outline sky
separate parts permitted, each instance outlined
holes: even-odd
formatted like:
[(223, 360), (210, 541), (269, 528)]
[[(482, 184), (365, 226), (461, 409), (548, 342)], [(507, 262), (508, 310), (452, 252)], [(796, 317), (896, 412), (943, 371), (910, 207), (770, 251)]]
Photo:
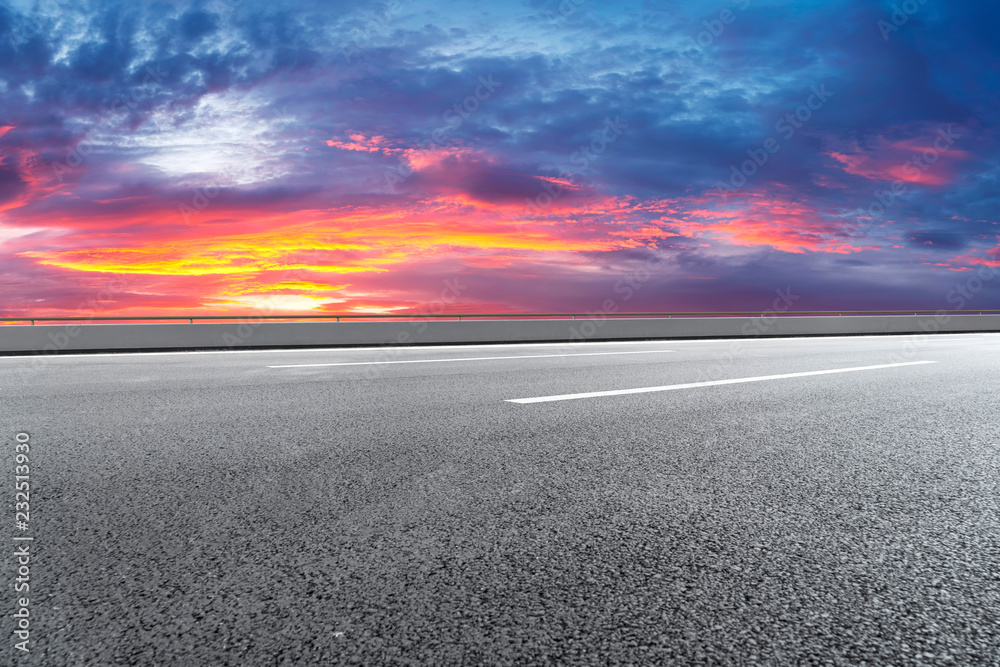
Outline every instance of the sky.
[(1000, 308), (1000, 176), (997, 135), (1000, 112), (1000, 7), (992, 2), (808, 0), (630, 1), (568, 0), (325, 2), (314, 0), (97, 1), (0, 1), (0, 315), (178, 315), (196, 313), (442, 313), (722, 311), (768, 309), (781, 293), (794, 310)]

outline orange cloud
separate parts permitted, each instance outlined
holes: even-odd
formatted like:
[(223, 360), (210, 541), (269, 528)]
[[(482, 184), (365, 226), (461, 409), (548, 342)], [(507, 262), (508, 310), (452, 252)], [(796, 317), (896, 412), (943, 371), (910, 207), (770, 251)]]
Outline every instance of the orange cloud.
[[(374, 306), (371, 277), (388, 275), (388, 281), (378, 280), (380, 293), (393, 283), (392, 274), (422, 261), (449, 261), (457, 267), (508, 269), (541, 261), (547, 266), (563, 265), (575, 271), (592, 270), (592, 262), (583, 254), (655, 246), (657, 240), (674, 234), (648, 221), (649, 216), (628, 198), (591, 202), (569, 217), (552, 210), (550, 219), (524, 220), (519, 209), (477, 201), (461, 195), (443, 195), (428, 199), (280, 213), (248, 214), (245, 209), (227, 210), (220, 202), (204, 212), (211, 224), (180, 225), (175, 211), (159, 209), (150, 211), (142, 200), (135, 213), (108, 218), (105, 214), (91, 212), (66, 219), (67, 229), (58, 231), (54, 227), (44, 250), (35, 242), (11, 245), (11, 250), (43, 267), (67, 273), (67, 281), (81, 281), (83, 276), (115, 275), (137, 285), (136, 291), (158, 293), (167, 284), (200, 295), (208, 310), (267, 307), (301, 313), (336, 306), (336, 310)], [(390, 301), (377, 304), (381, 312), (395, 307)], [(181, 300), (185, 308), (192, 309), (190, 300)], [(57, 216), (49, 224), (61, 224)]]
[[(362, 245), (330, 243), (309, 239), (283, 237), (275, 235), (211, 238), (180, 243), (159, 242), (140, 247), (119, 248), (103, 247), (74, 250), (22, 252), (22, 256), (35, 258), (44, 265), (86, 272), (134, 273), (152, 275), (183, 275), (248, 274), (279, 270), (304, 270), (322, 273), (351, 273), (386, 270), (369, 264), (384, 263), (385, 259), (369, 259), (366, 264), (349, 265), (316, 261), (320, 251), (331, 251), (365, 249)], [(299, 261), (304, 251), (309, 251), (310, 261)]]

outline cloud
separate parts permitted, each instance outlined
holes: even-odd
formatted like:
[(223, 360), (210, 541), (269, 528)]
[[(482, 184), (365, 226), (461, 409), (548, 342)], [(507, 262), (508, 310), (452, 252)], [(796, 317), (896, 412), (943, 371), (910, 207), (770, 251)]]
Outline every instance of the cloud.
[(219, 30), (219, 16), (213, 13), (199, 10), (192, 9), (184, 13), (179, 20), (179, 27), (181, 36), (188, 41), (196, 41)]
[[(651, 309), (745, 307), (794, 282), (810, 294), (812, 309), (853, 299), (881, 308), (913, 299), (901, 280), (929, 307), (936, 306), (945, 275), (994, 260), (1000, 186), (996, 142), (1000, 88), (990, 67), (998, 52), (988, 30), (999, 9), (962, 2), (922, 13), (885, 42), (875, 26), (882, 9), (856, 0), (745, 3), (718, 35), (697, 41), (717, 12), (697, 3), (627, 5), (592, 0), (565, 14), (557, 3), (330, 3), (311, 0), (133, 3), (87, 0), (69, 7), (43, 3), (0, 7), (0, 263), (19, 296), (2, 302), (8, 311), (73, 307), (106, 276), (128, 276), (129, 288), (103, 306), (113, 310), (258, 307), (269, 294), (296, 308), (415, 308), (433, 297), (447, 277), (460, 274), (470, 285), (459, 301), (471, 308), (552, 310), (591, 307), (652, 252), (664, 262), (632, 303)], [(781, 144), (741, 187), (721, 198), (716, 188), (773, 136)], [(789, 136), (777, 128), (823, 84), (834, 94)], [(895, 182), (906, 186), (879, 219), (858, 215)], [(625, 128), (610, 141), (603, 137), (609, 122)], [(958, 135), (945, 144), (938, 131)], [(1000, 298), (986, 287), (982, 300)]]
[(963, 128), (960, 132), (951, 124), (947, 127), (910, 129), (900, 132), (893, 138), (879, 136), (867, 142), (867, 146), (863, 148), (855, 142), (846, 152), (831, 151), (827, 154), (842, 166), (844, 172), (879, 182), (898, 182), (926, 186), (945, 186), (955, 181), (958, 163), (973, 158), (969, 152), (956, 147), (964, 133), (967, 137), (970, 133)]
[[(663, 218), (679, 233), (696, 239), (703, 238), (722, 240), (733, 245), (752, 247), (766, 246), (780, 251), (799, 254), (813, 252), (848, 254), (866, 249), (853, 237), (851, 226), (841, 217), (829, 211), (818, 210), (808, 203), (791, 199), (784, 193), (755, 191), (740, 197), (724, 197), (718, 201), (704, 200), (705, 207), (687, 211), (683, 217), (671, 217)], [(866, 246), (871, 250), (878, 246)]]

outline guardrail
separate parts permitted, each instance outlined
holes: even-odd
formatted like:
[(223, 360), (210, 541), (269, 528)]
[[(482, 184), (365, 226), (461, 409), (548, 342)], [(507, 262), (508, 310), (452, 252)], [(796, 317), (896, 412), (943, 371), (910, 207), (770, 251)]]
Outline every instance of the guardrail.
[(396, 320), (433, 319), (464, 320), (494, 318), (521, 319), (545, 319), (638, 318), (726, 317), (821, 316), (952, 315), (983, 315), (1000, 314), (1000, 310), (894, 310), (858, 311), (847, 310), (835, 311), (790, 311), (770, 311), (669, 312), (591, 313), (520, 313), (384, 314), (311, 314), (263, 315), (251, 314), (229, 315), (149, 316), (113, 316), (91, 317), (83, 316), (27, 317), (0, 317), (0, 323), (67, 322), (152, 322), (175, 321), (188, 323), (214, 321), (317, 320), (357, 320), (390, 319)]
[(861, 311), (864, 315), (844, 311), (776, 312), (770, 311), (695, 313), (552, 313), (398, 314), (248, 315), (243, 314), (90, 318), (77, 316), (4, 318), (0, 322), (0, 354), (32, 353), (41, 355), (76, 352), (323, 347), (545, 343), (594, 341), (856, 335), (1000, 332), (1000, 311)]

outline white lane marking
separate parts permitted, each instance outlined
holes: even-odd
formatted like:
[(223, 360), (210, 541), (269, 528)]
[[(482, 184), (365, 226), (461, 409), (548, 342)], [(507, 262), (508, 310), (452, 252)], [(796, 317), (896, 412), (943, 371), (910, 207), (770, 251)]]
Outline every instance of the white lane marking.
[[(87, 357), (91, 358), (112, 357), (230, 354), (275, 354), (308, 352), (313, 353), (333, 352), (337, 353), (346, 352), (422, 350), (433, 351), (455, 349), (559, 347), (570, 348), (578, 348), (611, 345), (622, 345), (657, 344), (679, 342), (699, 342), (695, 340), (684, 340), (654, 339), (654, 340), (533, 343), (469, 344), (451, 345), (438, 345), (430, 344), (418, 345), (350, 346), (318, 345), (311, 347), (242, 349), (154, 351), (97, 353), (33, 354), (0, 355), (0, 359), (31, 359), (41, 356), (47, 359)], [(711, 342), (716, 339), (709, 339), (700, 342)]]
[(280, 365), (272, 365), (267, 368), (298, 368), (344, 366), (373, 365), (428, 363), (494, 360), (540, 358), (621, 355), (626, 354), (647, 354), (673, 352), (673, 350), (646, 350), (644, 351), (608, 352), (592, 353), (562, 354), (529, 355), (486, 357), (404, 360), (386, 361), (350, 362)]
[[(925, 336), (921, 333), (889, 334), (832, 336), (750, 337), (671, 339), (667, 338), (629, 341), (597, 341), (575, 342), (438, 345), (368, 346), (363, 347), (323, 345), (295, 348), (234, 349), (214, 350), (144, 351), (134, 352), (44, 354), (38, 353), (0, 354), (0, 361), (43, 358), (47, 361), (59, 359), (116, 357), (121, 358), (158, 356), (264, 354), (383, 351), (469, 349), (548, 347), (574, 348), (610, 345), (649, 345), (666, 343), (671, 345), (694, 344), (716, 344), (785, 342), (812, 342), (879, 339), (888, 343), (897, 342), (901, 338), (918, 335)], [(965, 331), (955, 333), (926, 334), (928, 341), (937, 338), (950, 338), (969, 334)], [(978, 336), (996, 336), (996, 333), (983, 333)]]
[[(958, 340), (976, 340), (986, 334), (972, 334), (964, 333), (962, 334), (956, 334), (940, 336), (936, 335), (927, 337), (927, 342), (948, 342)], [(923, 334), (901, 334), (907, 336), (923, 336)]]
[(519, 399), (507, 399), (507, 402), (523, 404), (560, 401), (599, 397), (655, 392), (713, 386), (810, 376), (889, 368), (936, 363), (936, 361), (916, 361), (899, 363), (795, 373), (691, 383), (652, 387), (559, 395)]

